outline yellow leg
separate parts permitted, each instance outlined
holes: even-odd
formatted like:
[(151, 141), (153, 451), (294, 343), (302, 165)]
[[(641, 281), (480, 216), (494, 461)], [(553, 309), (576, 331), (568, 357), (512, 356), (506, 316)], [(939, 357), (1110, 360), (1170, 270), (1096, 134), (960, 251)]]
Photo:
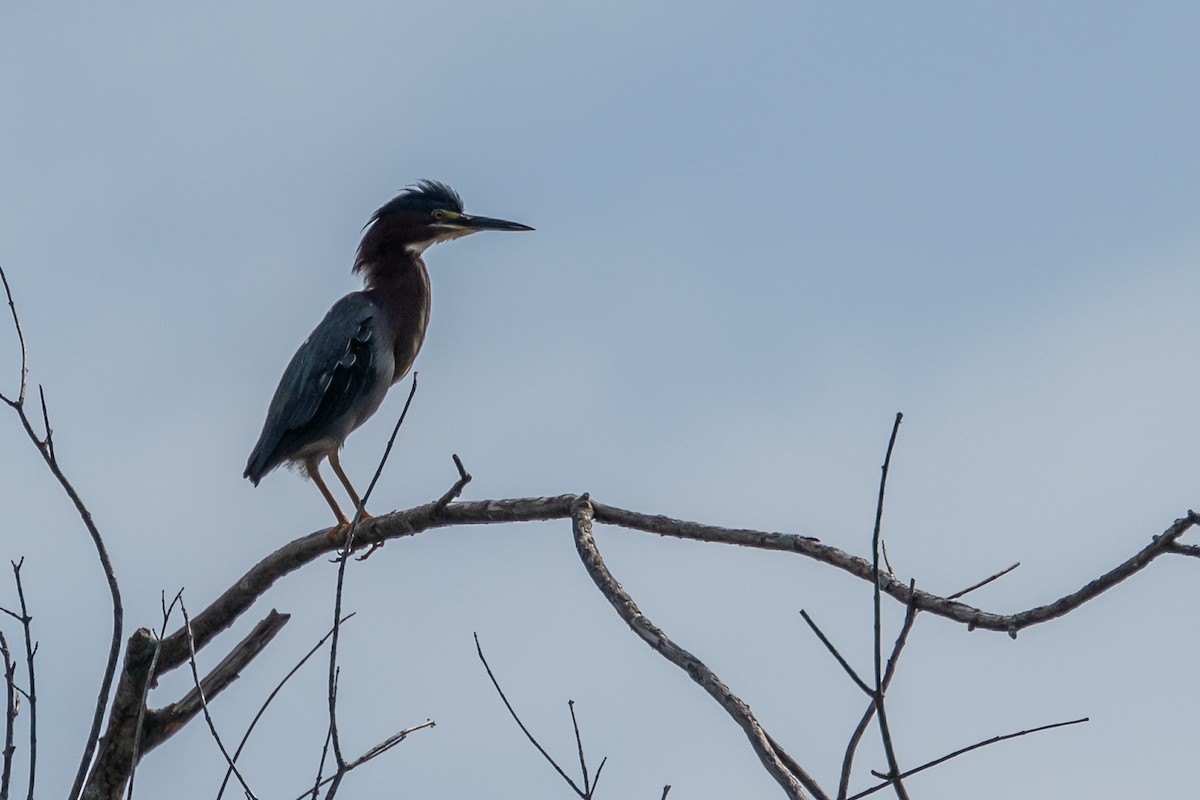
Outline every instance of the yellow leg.
[(337, 520), (339, 530), (349, 528), (350, 523), (341, 510), (329, 489), (321, 477), (316, 460), (307, 462), (305, 466), (307, 474), (317, 487), (330, 507), (333, 511)]
[[(330, 466), (345, 488), (354, 505), (356, 510), (363, 505), (362, 501), (347, 477), (341, 466), (337, 451), (330, 453), (328, 457)], [(364, 507), (362, 510), (362, 520), (372, 519), (372, 515), (369, 514)]]

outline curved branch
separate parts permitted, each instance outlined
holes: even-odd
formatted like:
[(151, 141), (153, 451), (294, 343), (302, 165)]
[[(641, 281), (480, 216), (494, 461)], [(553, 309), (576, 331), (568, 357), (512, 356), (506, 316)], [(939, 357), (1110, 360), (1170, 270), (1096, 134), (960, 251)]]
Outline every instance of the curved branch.
[(98, 742), (120, 654), (123, 624), (123, 605), (117, 580), (106, 546), (88, 508), (59, 465), (54, 449), (44, 394), (39, 388), (45, 432), (44, 437), (39, 437), (26, 413), (25, 404), (28, 381), (27, 348), (13, 296), (2, 266), (0, 276), (18, 337), (21, 354), (20, 382), (18, 394), (15, 399), (0, 395), (3, 401), (15, 410), (27, 435), (72, 503), (92, 539), (107, 581), (112, 601), (112, 632), (105, 670), (93, 715), (92, 723), (72, 788), (68, 797), (72, 800), (79, 797)]
[[(881, 591), (903, 604), (977, 628), (1006, 632), (1014, 636), (1018, 630), (1063, 616), (1149, 565), (1157, 557), (1172, 552), (1177, 539), (1200, 522), (1200, 515), (1190, 511), (1133, 556), (1076, 591), (1052, 602), (1013, 614), (994, 613), (910, 586), (891, 576), (881, 575)], [(364, 541), (387, 541), (447, 526), (541, 521), (569, 518), (579, 495), (569, 494), (549, 497), (453, 502), (441, 507), (439, 500), (369, 520), (359, 526)], [(590, 501), (597, 522), (678, 538), (794, 553), (833, 566), (868, 582), (874, 578), (871, 562), (806, 536), (719, 527), (630, 511)], [(279, 579), (338, 548), (329, 542), (330, 527), (288, 542), (254, 566), (213, 602), (191, 619), (197, 650), (230, 625)], [(156, 676), (186, 663), (188, 649), (186, 633), (178, 631), (164, 639)]]
[(666, 634), (643, 615), (636, 604), (615, 579), (601, 558), (592, 535), (592, 508), (585, 494), (575, 503), (572, 515), (573, 531), (577, 549), (585, 567), (601, 592), (633, 631), (662, 656), (683, 670), (721, 705), (743, 730), (767, 771), (792, 798), (806, 798), (805, 789), (820, 800), (829, 800), (811, 776), (793, 762), (784, 763), (771, 740), (752, 713), (748, 705), (741, 700), (699, 659), (673, 642)]

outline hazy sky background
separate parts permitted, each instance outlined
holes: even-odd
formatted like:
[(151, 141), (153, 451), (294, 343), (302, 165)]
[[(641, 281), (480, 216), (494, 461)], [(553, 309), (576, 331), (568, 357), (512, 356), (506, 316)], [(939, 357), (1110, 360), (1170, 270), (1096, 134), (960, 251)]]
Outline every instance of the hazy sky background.
[[(127, 601), (127, 631), (159, 624), (159, 593), (181, 589), (194, 613), (273, 548), (332, 521), (316, 489), (283, 471), (254, 488), (240, 476), (276, 382), (294, 350), (337, 297), (359, 286), (349, 270), (362, 225), (396, 190), (424, 176), (450, 182), (472, 211), (533, 224), (536, 234), (483, 234), (428, 251), (435, 302), (414, 407), (371, 507), (375, 514), (432, 500), (453, 482), (452, 452), (474, 473), (468, 500), (591, 491), (602, 502), (713, 523), (805, 533), (865, 555), (880, 464), (894, 412), (905, 412), (884, 525), (894, 567), (929, 590), (948, 594), (1019, 559), (1020, 570), (972, 599), (992, 611), (1015, 611), (1059, 597), (1119, 562), (1200, 501), (1196, 301), (1200, 296), (1200, 11), (1194, 3), (604, 3), (7, 5), (0, 18), (0, 252), (25, 322), (32, 381), (46, 387), (60, 457), (105, 533)], [(668, 782), (672, 800), (780, 797), (736, 725), (696, 686), (627, 631), (579, 565), (566, 523), (434, 531), (393, 545), (349, 571), (342, 696), (344, 747), (352, 754), (428, 716), (438, 724), (347, 779), (343, 797), (569, 797), (568, 790), (519, 735), (474, 656), (472, 631), (528, 724), (567, 765), (574, 760), (566, 700), (575, 699), (592, 765), (609, 756), (598, 798), (657, 798)], [(1197, 564), (1167, 559), (1066, 619), (1009, 638), (923, 617), (890, 696), (900, 759), (907, 767), (992, 735), (1086, 715), (1092, 723), (974, 752), (910, 782), (915, 798), (1178, 797), (1194, 784)], [(649, 617), (718, 672), (789, 752), (830, 789), (864, 700), (801, 623), (807, 608), (863, 672), (870, 662), (870, 587), (806, 560), (598, 529), (600, 552)], [(22, 557), (39, 648), (41, 797), (62, 797), (73, 776), (107, 648), (108, 598), (87, 534), (10, 413), (0, 417), (0, 500), (4, 558)], [(272, 606), (293, 621), (212, 711), (234, 741), (269, 689), (330, 624), (335, 570), (317, 563), (279, 583), (242, 622), (201, 654), (208, 669)], [(324, 664), (312, 664), (290, 685), (243, 759), (260, 797), (293, 798), (311, 781), (325, 732)], [(199, 721), (151, 755), (138, 772), (139, 797), (212, 798), (223, 761)], [(349, 440), (342, 463), (364, 485), (403, 403), (403, 390)], [(0, 387), (16, 389), (15, 337), (0, 324)], [(172, 702), (188, 687), (181, 669), (150, 696), (153, 706)], [(860, 788), (885, 764), (873, 737), (862, 751)], [(0, 576), (0, 605), (16, 603), (10, 581)]]

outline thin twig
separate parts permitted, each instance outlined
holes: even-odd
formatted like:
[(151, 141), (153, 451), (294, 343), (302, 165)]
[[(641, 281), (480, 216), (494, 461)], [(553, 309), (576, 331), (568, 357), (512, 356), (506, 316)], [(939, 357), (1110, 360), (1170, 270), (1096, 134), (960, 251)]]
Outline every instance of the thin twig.
[(312, 789), (299, 797), (302, 798), (306, 796), (311, 798), (311, 800), (317, 800), (320, 787), (323, 785), (323, 774), (325, 765), (328, 759), (332, 737), (332, 727), (327, 728), (327, 735), (322, 750), (321, 757), (318, 764), (318, 768)]
[(54, 450), (53, 439), (53, 432), (49, 420), (47, 404), (43, 385), (39, 384), (38, 389), (42, 414), (44, 435), (43, 442), (51, 460), (56, 458)]
[(500, 686), (483, 653), (478, 634), (474, 633), (478, 656), (484, 667), (490, 680), (510, 714), (521, 730), (542, 756), (555, 770), (580, 798), (588, 798), (588, 793), (579, 787), (572, 778), (568, 776), (551, 755), (546, 751), (521, 720)]
[(880, 570), (880, 544), (883, 510), (889, 467), (903, 414), (898, 412), (895, 418), (882, 468), (872, 541), (873, 591), (873, 639), (875, 686), (875, 709), (890, 774), (896, 776), (894, 784), (899, 800), (910, 800), (903, 785), (887, 718), (884, 697), (882, 645)]
[(573, 700), (568, 700), (568, 705), (575, 735), (585, 794), (590, 795), (592, 791), (590, 781), (588, 768), (586, 763), (585, 754), (575, 710), (575, 705)]
[(11, 399), (0, 392), (0, 399), (15, 409), (19, 409), (24, 403), (28, 381), (28, 353), (23, 331), (11, 289), (4, 268), (0, 265), (0, 280), (3, 284), (15, 331), (17, 335), (21, 361), (18, 393), (16, 399)]
[[(137, 717), (133, 732), (132, 752), (126, 796), (128, 800), (132, 800), (137, 766), (140, 759), (140, 748), (143, 731), (143, 727), (147, 709), (147, 701), (152, 682), (148, 680), (144, 684), (139, 704)], [(160, 604), (162, 608), (162, 624), (159, 630), (155, 632), (155, 646), (147, 672), (148, 675), (153, 675), (161, 652), (162, 639), (165, 635), (170, 616), (176, 605), (182, 602), (183, 588), (177, 592), (169, 607), (165, 600), (165, 591), (160, 591)]]
[(319, 775), (316, 783), (312, 788), (297, 796), (296, 800), (302, 800), (306, 797), (315, 798), (320, 787), (335, 781), (340, 781), (344, 774), (383, 754), (405, 740), (411, 734), (422, 729), (436, 727), (435, 721), (428, 719), (423, 722), (393, 734), (383, 741), (369, 749), (361, 756), (347, 763), (344, 771), (323, 779)]
[(663, 791), (661, 795), (660, 800), (666, 800), (668, 794), (671, 788), (670, 784), (664, 786)]
[[(843, 761), (837, 796), (839, 800), (845, 800), (848, 793), (856, 749), (875, 714), (876, 704), (873, 692), (871, 701), (849, 739)], [(900, 656), (915, 622), (918, 610), (911, 601), (907, 607), (904, 621), (892, 649), (883, 678), (883, 687), (885, 694), (897, 670)], [(911, 590), (915, 589), (915, 581), (910, 580), (910, 596), (914, 596)]]
[(32, 619), (28, 612), (21, 576), (21, 571), (24, 561), (23, 556), (19, 561), (11, 562), (19, 602), (20, 614), (18, 618), (22, 625), (25, 648), (28, 689), (25, 693), (29, 709), (29, 739), (28, 784), (27, 799), (33, 800), (35, 795), (36, 764), (37, 758), (37, 700), (35, 666), (36, 644), (33, 640), (31, 627)]
[(800, 614), (813, 632), (856, 685), (868, 696), (873, 696), (874, 692), (858, 675), (837, 649), (812, 619), (805, 609), (801, 609)]
[[(234, 761), (239, 758), (257, 724), (283, 687), (334, 633), (332, 627), (291, 669), (275, 687), (268, 696), (259, 709), (248, 726), (234, 753)], [(229, 780), (232, 775), (232, 771), (228, 766), (217, 796), (217, 800), (221, 800)], [(339, 621), (339, 625), (354, 616), (356, 612), (352, 612)]]
[(472, 476), (466, 472), (463, 463), (457, 454), (452, 454), (452, 458), (459, 474), (459, 478), (451, 488), (439, 498), (434, 507), (435, 513), (441, 513), (450, 502), (458, 498), (461, 494), (465, 486), (472, 480)]
[[(410, 390), (400, 415), (388, 440), (371, 481), (362, 497), (351, 525), (346, 534), (342, 555), (337, 572), (333, 621), (333, 631), (330, 648), (327, 695), (332, 746), (339, 775), (343, 773), (346, 763), (342, 753), (337, 722), (337, 697), (336, 686), (338, 667), (338, 649), (346, 567), (353, 549), (354, 537), (361, 522), (367, 502), (371, 496), (387, 462), (401, 427), (406, 417), (417, 388), (417, 373), (413, 372)], [(340, 777), (331, 789), (331, 797), (340, 782)]]
[[(206, 701), (203, 687), (199, 676), (195, 658), (194, 638), (189, 636), (190, 648), (189, 662), (193, 678), (195, 689), (198, 694), (202, 710), (212, 736), (226, 761), (232, 769), (250, 800), (257, 800), (256, 796), (240, 772), (224, 745), (216, 728)], [(180, 597), (180, 607), (184, 622), (185, 630), (191, 631), (190, 619), (184, 603)]]
[(1020, 566), (1020, 562), (1016, 562), (1011, 565), (978, 582), (967, 587), (946, 597), (950, 600), (955, 600), (967, 594), (985, 586), (1011, 572)]
[(0, 631), (0, 654), (3, 658), (3, 666), (5, 685), (5, 729), (3, 753), (3, 767), (0, 773), (0, 800), (8, 800), (13, 758), (16, 749), (14, 741), (15, 737), (15, 726), (18, 708), (15, 679), (16, 662), (12, 660), (7, 641)]
[(851, 796), (848, 800), (858, 800), (883, 789), (900, 779), (906, 778), (973, 750), (1003, 741), (1056, 728), (1089, 722), (1087, 717), (1068, 721), (1054, 723), (1009, 734), (996, 736), (965, 747), (892, 777), (877, 785)]

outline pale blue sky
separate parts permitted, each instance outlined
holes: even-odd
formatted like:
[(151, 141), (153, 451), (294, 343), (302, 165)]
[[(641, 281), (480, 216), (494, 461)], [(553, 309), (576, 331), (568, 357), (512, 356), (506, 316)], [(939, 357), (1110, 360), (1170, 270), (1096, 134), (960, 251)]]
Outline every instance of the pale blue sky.
[[(865, 554), (880, 463), (893, 413), (905, 412), (885, 526), (895, 567), (932, 591), (953, 591), (1018, 559), (1025, 565), (975, 601), (1003, 612), (1063, 595), (1134, 551), (1198, 501), (1194, 299), (1200, 295), (1199, 12), (1193, 3), (612, 4), (452, 4), (243, 4), (7, 7), (0, 15), (0, 252), (23, 311), (34, 381), (46, 385), (61, 457), (107, 536), (128, 605), (127, 629), (157, 624), (159, 591), (183, 588), (194, 611), (279, 543), (330, 523), (320, 495), (293, 474), (275, 473), (256, 489), (239, 477), (278, 377), (292, 352), (333, 301), (358, 285), (349, 270), (361, 227), (375, 208), (417, 177), (450, 182), (473, 211), (535, 225), (533, 235), (481, 235), (428, 251), (435, 301), (414, 408), (372, 506), (376, 513), (428, 501), (450, 485), (456, 451), (475, 475), (468, 499), (590, 491), (603, 502), (721, 524), (803, 532)], [(609, 755), (600, 797), (728, 798), (780, 796), (736, 727), (699, 689), (625, 630), (577, 563), (566, 524), (436, 532), (395, 544), (350, 572), (343, 709), (349, 751), (431, 716), (439, 724), (350, 778), (353, 796), (567, 796), (509, 720), (475, 659), (470, 633), (477, 630), (513, 701), (556, 754), (572, 759), (566, 699), (576, 699), (592, 761)], [(901, 760), (910, 765), (994, 734), (1089, 714), (1093, 723), (972, 754), (912, 783), (915, 798), (1178, 796), (1189, 785), (1196, 716), (1193, 563), (1163, 563), (1070, 618), (1010, 640), (929, 619), (920, 621), (892, 698)], [(647, 615), (716, 669), (799, 761), (830, 786), (862, 699), (802, 627), (797, 610), (808, 608), (864, 670), (869, 646), (869, 587), (804, 561), (599, 530), (599, 547)], [(24, 556), (41, 652), (43, 797), (61, 796), (70, 782), (107, 644), (106, 594), (84, 532), (11, 417), (0, 422), (4, 558)], [(267, 655), (213, 706), (232, 737), (281, 673), (326, 629), (334, 571), (318, 564), (280, 583), (253, 614), (277, 607), (294, 618)], [(300, 677), (247, 756), (247, 772), (261, 796), (290, 797), (302, 790), (323, 740), (323, 666)], [(141, 797), (211, 798), (211, 779), (177, 787), (178, 775), (217, 772), (221, 758), (199, 724), (156, 751), (137, 774)], [(403, 402), (398, 396), (348, 442), (342, 462), (365, 483)], [(15, 342), (0, 326), (0, 386), (16, 380)], [(151, 695), (161, 705), (184, 691), (181, 674)], [(236, 640), (232, 634), (203, 654), (209, 666)]]

